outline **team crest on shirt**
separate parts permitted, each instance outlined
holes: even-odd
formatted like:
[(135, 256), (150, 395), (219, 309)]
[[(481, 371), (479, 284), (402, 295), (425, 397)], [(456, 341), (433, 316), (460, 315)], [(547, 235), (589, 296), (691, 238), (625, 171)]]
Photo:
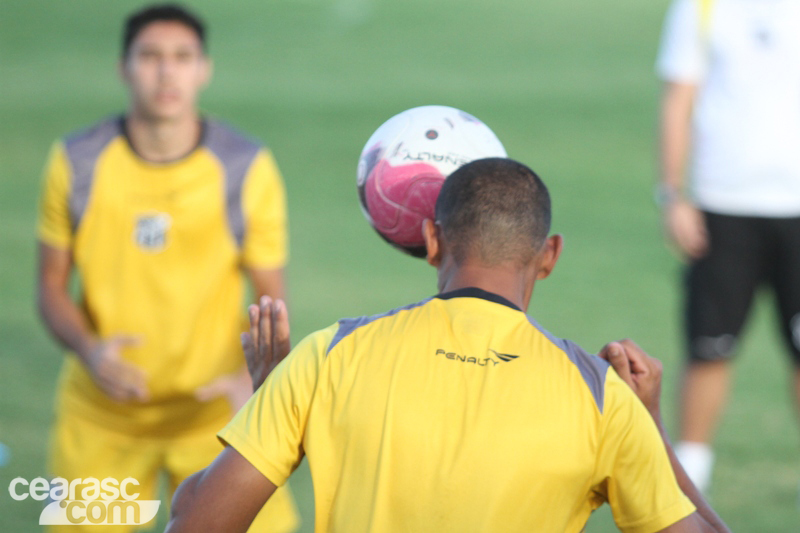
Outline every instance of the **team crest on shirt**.
[(149, 252), (158, 252), (163, 250), (167, 244), (167, 233), (171, 225), (171, 218), (168, 214), (162, 213), (148, 213), (148, 214), (137, 216), (134, 233), (134, 239), (137, 245), (142, 249)]

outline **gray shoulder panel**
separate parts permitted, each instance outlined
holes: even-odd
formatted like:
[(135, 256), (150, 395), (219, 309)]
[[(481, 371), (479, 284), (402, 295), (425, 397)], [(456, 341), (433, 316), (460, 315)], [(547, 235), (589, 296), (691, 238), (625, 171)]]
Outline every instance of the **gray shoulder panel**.
[(529, 322), (558, 347), (563, 350), (569, 359), (578, 369), (589, 389), (600, 412), (603, 413), (604, 400), (605, 378), (609, 365), (606, 361), (594, 355), (589, 354), (574, 342), (556, 337), (542, 327), (533, 318), (528, 317)]
[(244, 240), (245, 224), (242, 206), (242, 190), (245, 178), (249, 169), (262, 146), (248, 139), (228, 126), (213, 120), (208, 120), (205, 125), (204, 138), (204, 144), (218, 159), (224, 168), (225, 178), (226, 213), (230, 229), (238, 245), (241, 246)]
[(338, 321), (339, 327), (329, 346), (326, 354), (330, 352), (341, 340), (352, 333), (357, 329), (370, 323), (378, 319), (394, 315), (401, 311), (408, 310), (422, 306), (428, 302), (433, 298), (427, 298), (421, 301), (391, 310), (387, 312), (370, 316), (366, 316), (342, 319)]
[(111, 141), (122, 133), (119, 117), (112, 117), (90, 128), (68, 136), (64, 141), (65, 151), (72, 171), (72, 182), (69, 200), (69, 208), (73, 232), (78, 227), (87, 206), (93, 182), (95, 167), (100, 154)]

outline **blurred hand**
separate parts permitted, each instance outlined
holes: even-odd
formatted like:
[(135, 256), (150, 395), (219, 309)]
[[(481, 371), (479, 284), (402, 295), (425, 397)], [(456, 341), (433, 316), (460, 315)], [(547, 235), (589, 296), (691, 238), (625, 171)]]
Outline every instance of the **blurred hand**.
[(253, 393), (252, 383), (248, 369), (244, 368), (241, 372), (221, 376), (195, 391), (195, 397), (202, 402), (208, 402), (220, 397), (225, 397), (229, 402), (234, 412), (238, 411), (247, 401)]
[(652, 415), (654, 419), (659, 420), (660, 414), (661, 383), (663, 368), (662, 364), (659, 360), (648, 355), (635, 343), (628, 339), (609, 343), (599, 352), (598, 356), (608, 361), (617, 373), (631, 388)]
[(690, 259), (699, 259), (707, 253), (709, 244), (705, 220), (702, 212), (686, 200), (680, 199), (668, 204), (664, 209), (663, 220), (665, 231), (670, 240), (675, 244), (681, 254)]
[(146, 383), (147, 379), (144, 370), (122, 359), (120, 354), (124, 348), (136, 346), (141, 343), (141, 337), (129, 335), (115, 335), (96, 343), (91, 347), (88, 353), (83, 356), (83, 361), (96, 385), (112, 398), (117, 401), (135, 401), (143, 402), (150, 398)]
[(287, 356), (291, 349), (288, 313), (285, 303), (279, 299), (274, 301), (268, 296), (262, 296), (258, 305), (249, 306), (248, 311), (250, 323), (250, 331), (241, 335), (241, 340), (248, 368), (252, 382), (253, 390), (257, 390), (274, 368)]

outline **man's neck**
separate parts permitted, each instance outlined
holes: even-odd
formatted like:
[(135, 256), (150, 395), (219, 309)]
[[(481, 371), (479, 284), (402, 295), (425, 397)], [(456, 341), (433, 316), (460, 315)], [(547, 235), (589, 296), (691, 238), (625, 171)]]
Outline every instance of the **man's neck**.
[(125, 119), (125, 128), (130, 142), (135, 152), (145, 160), (156, 163), (163, 163), (177, 160), (187, 155), (198, 145), (202, 131), (201, 121), (196, 114), (189, 115), (184, 118), (173, 120), (155, 120), (145, 117), (133, 111)]
[(535, 278), (525, 269), (520, 269), (511, 265), (486, 267), (478, 264), (467, 264), (457, 265), (450, 263), (439, 268), (439, 291), (443, 293), (469, 287), (475, 287), (501, 296), (517, 306), (524, 311), (528, 307), (532, 294)]

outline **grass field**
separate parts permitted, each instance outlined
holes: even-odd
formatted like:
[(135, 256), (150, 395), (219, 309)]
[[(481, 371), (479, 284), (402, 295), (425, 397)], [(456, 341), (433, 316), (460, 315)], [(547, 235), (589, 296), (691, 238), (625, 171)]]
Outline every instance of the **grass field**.
[[(511, 156), (529, 164), (543, 176), (554, 196), (554, 230), (565, 235), (566, 247), (554, 276), (538, 286), (529, 312), (555, 334), (573, 339), (591, 351), (614, 338), (631, 337), (665, 362), (665, 415), (671, 427), (680, 351), (677, 333), (680, 265), (663, 246), (651, 194), (657, 86), (652, 67), (665, 1), (613, 0), (598, 3), (558, 0), (488, 2), (458, 0), (387, 2), (364, 0), (197, 1), (196, 6), (211, 23), (211, 52), (216, 62), (215, 80), (203, 99), (204, 109), (269, 142), (286, 177), (290, 203), (292, 255), (289, 277), (294, 339), (341, 317), (379, 312), (434, 293), (433, 271), (422, 262), (401, 256), (374, 235), (357, 209), (355, 169), (359, 151), (374, 128), (396, 112), (422, 104), (445, 104), (469, 110), (495, 130)], [(11, 478), (46, 475), (44, 460), (60, 351), (40, 326), (34, 310), (34, 226), (40, 169), (52, 139), (122, 108), (127, 98), (115, 74), (121, 18), (140, 2), (85, 0), (4, 0), (0, 6), (0, 441), (11, 447), (11, 462), (0, 470), (0, 532), (35, 532), (40, 507), (34, 502), (13, 502), (6, 489)], [(784, 532), (800, 530), (798, 496), (800, 440), (786, 390), (788, 368), (772, 324), (771, 299), (764, 295), (746, 332), (732, 400), (720, 432), (712, 502), (736, 532)], [(291, 481), (305, 517), (304, 532), (313, 530), (313, 505), (308, 470), (302, 467)], [(607, 509), (591, 518), (587, 532), (615, 531)]]

